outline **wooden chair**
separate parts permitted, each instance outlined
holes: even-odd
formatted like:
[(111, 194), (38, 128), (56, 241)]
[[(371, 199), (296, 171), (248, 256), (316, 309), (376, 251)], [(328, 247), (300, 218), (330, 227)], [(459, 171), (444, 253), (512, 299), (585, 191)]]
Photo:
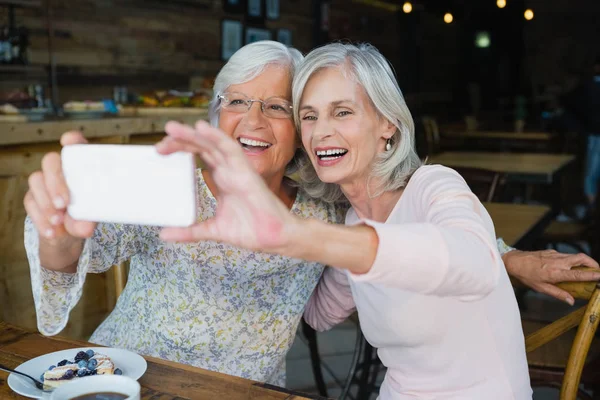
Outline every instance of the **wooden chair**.
[(500, 186), (504, 184), (505, 179), (502, 173), (484, 169), (463, 167), (454, 168), (465, 180), (475, 195), (483, 202), (491, 202), (497, 196), (497, 192)]
[[(363, 334), (359, 324), (357, 321), (357, 336), (355, 344), (355, 348), (348, 375), (345, 382), (338, 400), (345, 400), (349, 399), (358, 400), (369, 400), (372, 394), (379, 392), (380, 386), (377, 382), (377, 378), (380, 371), (383, 366), (377, 354), (377, 350), (367, 341)], [(355, 384), (357, 386), (356, 397), (350, 397), (350, 391)]]
[(126, 285), (129, 271), (129, 261), (126, 261), (115, 265), (111, 268), (113, 277), (112, 276), (114, 287), (114, 297), (116, 301), (123, 291)]
[[(532, 386), (541, 386), (560, 387), (560, 400), (575, 400), (579, 397), (587, 400), (600, 399), (600, 344), (594, 337), (600, 320), (600, 284), (593, 282), (566, 282), (558, 286), (572, 294), (575, 298), (588, 300), (587, 305), (578, 309), (563, 317), (547, 325), (541, 322), (523, 320), (523, 327), (526, 337), (525, 341)], [(590, 396), (579, 388), (581, 382), (594, 391), (594, 395)], [(571, 330), (578, 326), (576, 333)]]
[(432, 117), (428, 116), (422, 116), (422, 122), (425, 133), (425, 135), (427, 146), (427, 155), (432, 155), (440, 152), (441, 144), (439, 129), (436, 119)]
[(322, 371), (321, 360), (318, 348), (318, 344), (316, 331), (303, 319), (301, 321), (302, 332), (308, 344), (311, 361), (311, 366), (317, 389), (317, 390), (321, 396), (328, 397), (327, 388)]

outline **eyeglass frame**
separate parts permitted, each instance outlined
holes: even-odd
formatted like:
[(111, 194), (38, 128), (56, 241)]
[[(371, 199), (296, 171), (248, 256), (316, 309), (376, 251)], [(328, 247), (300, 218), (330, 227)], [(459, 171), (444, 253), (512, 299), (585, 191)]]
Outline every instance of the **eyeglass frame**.
[[(275, 96), (270, 97), (265, 100), (255, 99), (251, 98), (245, 94), (240, 92), (225, 92), (216, 96), (218, 97), (220, 104), (220, 108), (229, 109), (221, 103), (226, 98), (225, 95), (228, 94), (233, 94), (233, 93), (241, 95), (245, 97), (249, 103), (246, 111), (236, 113), (247, 113), (251, 108), (254, 103), (257, 102), (261, 104), (261, 111), (265, 116), (269, 118), (280, 119), (285, 119), (287, 118), (292, 119), (293, 115), (293, 108), (292, 104), (288, 101), (279, 97)], [(270, 100), (276, 98), (286, 102), (286, 107), (290, 110), (288, 116), (280, 118), (268, 116), (265, 112), (265, 104)], [(236, 112), (235, 110), (231, 112)]]

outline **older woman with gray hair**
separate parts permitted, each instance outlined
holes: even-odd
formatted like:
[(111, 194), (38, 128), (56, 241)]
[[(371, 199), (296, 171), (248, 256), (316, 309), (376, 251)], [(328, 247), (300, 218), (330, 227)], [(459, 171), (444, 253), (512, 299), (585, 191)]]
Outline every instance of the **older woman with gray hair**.
[[(493, 223), (488, 213), (457, 172), (439, 165), (423, 166), (414, 149), (414, 130), (412, 118), (387, 60), (371, 45), (331, 44), (315, 50), (306, 57), (293, 81), (294, 112), (308, 160), (301, 173), (307, 192), (333, 203), (346, 197), (352, 206), (346, 217), (346, 226), (336, 226), (316, 220), (304, 220), (294, 217), (251, 168), (234, 140), (201, 122), (193, 129), (176, 124), (168, 126), (168, 137), (157, 146), (160, 153), (188, 150), (202, 155), (213, 170), (220, 196), (217, 216), (188, 228), (165, 228), (160, 236), (169, 242), (211, 240), (330, 265), (307, 306), (304, 317), (314, 328), (325, 331), (357, 309), (365, 337), (376, 349), (387, 371), (380, 393), (380, 399), (532, 399), (519, 312), (513, 290), (496, 245)], [(228, 223), (234, 216), (238, 222), (234, 227)]]

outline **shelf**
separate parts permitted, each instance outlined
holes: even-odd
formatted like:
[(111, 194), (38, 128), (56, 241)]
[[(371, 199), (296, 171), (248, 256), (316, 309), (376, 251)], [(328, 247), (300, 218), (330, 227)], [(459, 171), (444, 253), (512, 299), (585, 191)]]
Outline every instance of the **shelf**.
[(41, 7), (43, 1), (39, 0), (0, 0), (0, 6), (7, 6), (28, 7)]
[(15, 77), (33, 77), (37, 78), (46, 77), (47, 75), (46, 67), (41, 65), (0, 65), (0, 76), (4, 78)]
[(4, 65), (0, 63), (0, 73), (45, 73), (45, 66), (39, 65), (32, 65), (10, 64)]

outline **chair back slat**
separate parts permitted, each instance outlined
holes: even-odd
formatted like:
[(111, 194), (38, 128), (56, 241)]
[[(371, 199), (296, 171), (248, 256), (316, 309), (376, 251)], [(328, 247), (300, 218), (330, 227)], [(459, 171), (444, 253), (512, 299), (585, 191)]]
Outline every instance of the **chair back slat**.
[(592, 341), (595, 337), (595, 335), (600, 319), (600, 288), (597, 288), (589, 302), (580, 324), (570, 352), (561, 390), (560, 400), (576, 400), (579, 386), (583, 370)]
[(572, 329), (579, 325), (586, 310), (586, 306), (581, 308), (559, 319), (531, 334), (525, 338), (526, 352), (531, 352), (555, 339), (571, 329)]

